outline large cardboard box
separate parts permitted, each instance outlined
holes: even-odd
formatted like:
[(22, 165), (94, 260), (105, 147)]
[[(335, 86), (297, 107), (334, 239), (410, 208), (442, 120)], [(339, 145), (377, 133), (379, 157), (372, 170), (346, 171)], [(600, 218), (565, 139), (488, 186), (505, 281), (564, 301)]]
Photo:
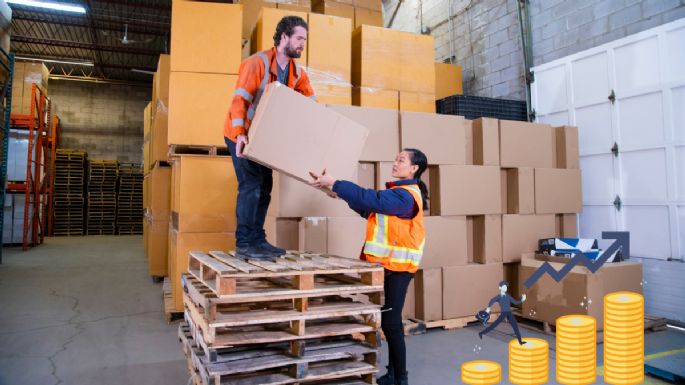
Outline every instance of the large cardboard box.
[(493, 166), (474, 166), (443, 165), (430, 170), (431, 215), (473, 215), (498, 214), (502, 213), (500, 168)]
[(223, 131), (224, 124), (233, 96), (237, 76), (233, 75), (180, 72), (174, 72), (170, 73), (169, 98), (168, 144), (225, 146)]
[(278, 83), (271, 83), (266, 89), (257, 108), (255, 117), (248, 133), (249, 142), (243, 152), (248, 158), (305, 182), (311, 181), (310, 171), (321, 173), (325, 168), (329, 174), (339, 179), (356, 181), (358, 162), (368, 134), (368, 129), (331, 109), (317, 103)]
[(404, 91), (399, 91), (399, 107), (400, 111), (430, 113), (436, 113), (435, 95), (432, 93), (419, 93)]
[(150, 276), (162, 277), (168, 275), (168, 246), (169, 224), (168, 220), (160, 221), (155, 221), (148, 217), (145, 221), (148, 229), (147, 240), (148, 272)]
[(432, 269), (420, 269), (415, 276), (415, 314), (417, 319), (425, 321), (435, 321), (443, 319), (443, 300), (442, 291), (443, 287), (442, 272), (442, 268), (434, 268)]
[(400, 112), (401, 148), (415, 148), (425, 152), (429, 164), (438, 165), (465, 165), (465, 143), (466, 127), (471, 123), (463, 117), (459, 116), (412, 112)]
[(237, 180), (230, 157), (198, 156), (184, 155), (174, 159), (172, 166), (172, 195), (172, 223), (175, 230), (187, 233), (209, 233), (234, 232), (236, 227), (236, 219), (235, 215), (237, 191)]
[(535, 174), (533, 168), (525, 168), (505, 169), (507, 182), (504, 194), (506, 194), (507, 200), (507, 206), (506, 213), (511, 214), (531, 214), (535, 213), (535, 206), (536, 202), (535, 191)]
[[(604, 296), (610, 293), (621, 291), (627, 291), (642, 294), (642, 263), (627, 260), (626, 262), (606, 263), (597, 271), (593, 273), (583, 266), (576, 266), (559, 283), (546, 274), (530, 288), (524, 289), (527, 295), (527, 299), (522, 305), (522, 311), (525, 316), (555, 324), (558, 317), (571, 314), (580, 314), (593, 316), (597, 322), (597, 330), (603, 330), (603, 308)], [(557, 271), (563, 269), (567, 259), (527, 254), (522, 257), (520, 269), (520, 282), (524, 283), (531, 275), (545, 263), (549, 263)]]
[(309, 217), (326, 217), (357, 216), (358, 214), (349, 208), (346, 202), (340, 199), (335, 199), (330, 197), (325, 193), (289, 176), (278, 172), (273, 172), (274, 182), (271, 197), (271, 201), (268, 211), (268, 215), (276, 217), (294, 218)]
[(352, 105), (352, 86), (328, 84), (325, 82), (319, 82), (312, 85), (316, 98), (316, 102), (323, 104), (348, 106)]
[(276, 246), (289, 250), (299, 250), (299, 220), (296, 218), (278, 218), (267, 216), (264, 227), (268, 242)]
[(362, 251), (365, 242), (366, 234), (366, 228), (367, 220), (358, 216), (354, 217), (331, 217), (327, 218), (327, 253), (330, 254), (352, 259), (358, 259)]
[(563, 213), (578, 213), (582, 211), (582, 201), (581, 178), (580, 169), (563, 169), (537, 168), (535, 171), (535, 213), (540, 214)]
[(237, 74), (241, 60), (241, 41), (243, 9), (242, 4), (226, 4), (177, 0), (172, 2), (171, 49), (171, 71), (178, 71), (223, 74)]
[(556, 214), (556, 233), (558, 237), (565, 238), (578, 238), (578, 227), (577, 214)]
[(351, 20), (354, 19), (354, 5), (345, 2), (333, 0), (314, 0), (312, 3), (312, 11), (316, 13), (335, 16), (346, 18)]
[(400, 88), (399, 90), (433, 95), (434, 99), (435, 87), (435, 67), (434, 63), (435, 51), (435, 42), (433, 36), (403, 32), (398, 32), (400, 41), (400, 49), (399, 53), (401, 66), (400, 71)]
[(250, 40), (258, 20), (263, 7), (273, 8), (277, 8), (277, 0), (241, 0), (237, 2), (243, 5), (242, 34), (242, 39)]
[(355, 29), (362, 25), (367, 25), (374, 26), (383, 27), (383, 16), (381, 11), (378, 11), (360, 8), (355, 8), (354, 13), (354, 27)]
[(157, 108), (152, 123), (150, 134), (150, 167), (154, 166), (155, 162), (166, 162), (168, 159), (168, 111), (165, 109)]
[[(152, 122), (150, 117), (151, 105), (152, 101), (145, 106), (144, 113), (143, 121), (144, 125), (143, 146), (144, 171), (150, 170), (151, 160), (150, 154), (151, 148), (151, 130)], [(12, 107), (14, 113), (14, 99)]]
[(490, 299), (498, 294), (498, 283), (503, 279), (503, 268), (501, 263), (493, 263), (489, 264), (472, 264), (461, 266), (444, 267), (442, 271), (443, 289), (443, 319), (449, 319), (462, 317), (475, 316), (477, 312), (486, 308)]
[[(472, 130), (470, 133), (472, 136), (472, 157), (474, 165), (487, 165), (496, 166), (500, 165), (500, 151), (499, 124), (497, 119), (487, 118), (480, 118), (472, 121)], [(467, 153), (467, 160), (470, 157)]]
[[(308, 65), (307, 72), (318, 102), (325, 104), (351, 105), (352, 99), (351, 74), (351, 41), (352, 21), (346, 18), (312, 13), (309, 17), (308, 51)], [(336, 47), (335, 51), (330, 47)]]
[(145, 182), (148, 187), (149, 204), (147, 207), (147, 212), (150, 219), (156, 222), (169, 221), (171, 208), (170, 203), (171, 187), (171, 167), (158, 165), (145, 176)]
[(559, 127), (555, 127), (556, 141), (556, 168), (579, 169), (579, 135), (577, 127), (569, 126), (563, 126)]
[(502, 215), (481, 215), (467, 218), (467, 230), (470, 224), (472, 227), (471, 236), (468, 241), (473, 243), (472, 249), (473, 254), (473, 258), (469, 258), (469, 262), (474, 262), (483, 264), (492, 263), (498, 263), (502, 262)]
[(382, 10), (382, 1), (380, 0), (354, 0), (353, 3), (355, 8), (358, 8), (371, 10), (379, 12), (383, 11)]
[(460, 65), (445, 63), (435, 63), (435, 99), (438, 100), (454, 95), (459, 95), (463, 93), (462, 72), (462, 68)]
[(399, 110), (399, 92), (394, 90), (389, 90), (367, 87), (354, 87), (352, 90), (352, 104), (356, 106), (384, 109)]
[(515, 121), (499, 120), (500, 132), (500, 163), (502, 167), (510, 168), (521, 167), (551, 168), (555, 166), (554, 151), (555, 153), (556, 143), (553, 129), (550, 125), (544, 124)]
[(298, 250), (306, 251), (316, 253), (326, 253), (328, 248), (327, 244), (328, 230), (326, 217), (304, 217), (299, 222), (299, 246)]
[(529, 215), (507, 214), (502, 216), (503, 263), (519, 262), (523, 253), (534, 252), (538, 247), (538, 240), (544, 238), (552, 238), (556, 236), (555, 215)]
[(399, 116), (396, 110), (383, 109), (352, 106), (328, 106), (332, 109), (367, 128), (369, 133), (360, 157), (360, 161), (377, 162), (392, 162), (400, 151), (400, 141)]
[[(514, 298), (518, 300), (520, 299), (523, 292), (522, 287), (519, 276), (519, 272), (521, 263), (519, 262), (515, 262), (513, 263), (509, 263), (503, 264), (504, 272), (504, 279), (509, 283), (508, 288), (508, 293)], [(516, 305), (512, 304), (513, 307), (521, 308), (523, 305)]]
[(358, 165), (358, 179), (357, 184), (363, 188), (370, 189), (375, 189), (376, 182), (376, 178), (375, 174), (376, 170), (376, 164), (372, 162), (360, 162)]
[(182, 294), (181, 274), (187, 272), (189, 260), (188, 256), (190, 251), (212, 251), (217, 250), (226, 251), (235, 249), (235, 233), (187, 233), (179, 232), (170, 228), (169, 231), (168, 261), (169, 265), (168, 271), (172, 289), (172, 296), (174, 300), (175, 307), (175, 311), (180, 312), (184, 310)]
[[(283, 17), (288, 16), (298, 16), (308, 22), (308, 13), (295, 11), (291, 10), (271, 8), (262, 8), (259, 18), (255, 27), (251, 41), (253, 52), (260, 52), (274, 47), (274, 42), (273, 38), (278, 24)], [(306, 67), (308, 54), (306, 46), (297, 62)]]
[(279, 9), (292, 11), (307, 12), (307, 13), (311, 11), (311, 0), (278, 0), (277, 8)]
[(162, 102), (164, 108), (168, 108), (169, 94), (169, 80), (171, 68), (171, 56), (166, 54), (161, 54), (158, 61), (157, 70), (154, 77), (154, 94), (153, 103), (156, 103), (156, 108), (160, 109), (159, 102)]
[(446, 216), (444, 217), (424, 217), (424, 223), (426, 234), (426, 242), (424, 247), (424, 251), (420, 266), (425, 269), (438, 268), (446, 266), (452, 266), (465, 265), (467, 262), (467, 236), (466, 217), (462, 216)]
[(415, 279), (412, 279), (409, 284), (406, 295), (403, 309), (402, 314), (403, 319), (416, 319), (416, 292)]

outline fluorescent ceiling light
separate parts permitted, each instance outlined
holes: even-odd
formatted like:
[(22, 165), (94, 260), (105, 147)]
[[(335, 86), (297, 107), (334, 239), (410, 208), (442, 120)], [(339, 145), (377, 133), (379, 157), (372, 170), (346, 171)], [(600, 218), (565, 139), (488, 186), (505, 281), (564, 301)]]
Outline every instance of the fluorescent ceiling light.
[(61, 3), (45, 1), (29, 0), (7, 0), (7, 3), (28, 6), (43, 8), (51, 9), (55, 10), (79, 13), (85, 14), (86, 12), (85, 8), (81, 6)]
[(94, 66), (94, 62), (84, 61), (73, 61), (65, 60), (45, 59), (29, 57), (23, 57), (17, 56), (15, 57), (17, 60), (21, 60), (36, 61), (50, 63), (66, 64), (73, 65), (90, 66)]

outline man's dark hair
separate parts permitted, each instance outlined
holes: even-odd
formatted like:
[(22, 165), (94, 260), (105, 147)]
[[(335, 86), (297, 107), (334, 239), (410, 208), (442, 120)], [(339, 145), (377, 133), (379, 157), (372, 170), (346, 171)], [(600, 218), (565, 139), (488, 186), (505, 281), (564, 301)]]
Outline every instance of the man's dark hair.
[(505, 286), (503, 285), (509, 286), (509, 285), (508, 281), (504, 280), (500, 282), (498, 286), (499, 287)]
[(274, 36), (274, 45), (276, 48), (279, 44), (281, 39), (281, 34), (285, 33), (287, 37), (291, 37), (294, 32), (294, 28), (298, 26), (302, 27), (306, 30), (308, 30), (308, 26), (305, 20), (298, 16), (284, 16), (279, 22), (276, 28)]

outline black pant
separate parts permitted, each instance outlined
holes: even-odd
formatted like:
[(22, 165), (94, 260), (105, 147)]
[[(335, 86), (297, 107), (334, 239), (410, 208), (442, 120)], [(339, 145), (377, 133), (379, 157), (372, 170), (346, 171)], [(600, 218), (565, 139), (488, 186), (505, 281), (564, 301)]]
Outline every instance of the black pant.
[(238, 182), (238, 192), (236, 210), (237, 223), (236, 236), (236, 247), (255, 246), (266, 240), (264, 224), (271, 197), (271, 192), (273, 183), (272, 170), (255, 162), (236, 156), (236, 144), (227, 138), (224, 139), (230, 151), (235, 172)]
[(404, 337), (404, 330), (402, 322), (402, 312), (407, 291), (408, 285), (415, 274), (407, 272), (395, 272), (385, 269), (384, 286), (385, 302), (382, 315), (381, 324), (388, 346), (389, 358), (389, 365), (394, 368), (395, 378), (397, 378), (406, 371), (406, 349)]
[(506, 312), (502, 312), (496, 320), (482, 331), (481, 330), (481, 334), (486, 334), (497, 327), (498, 324), (502, 322), (506, 318), (507, 318), (520, 344), (522, 341), (521, 335), (517, 325), (517, 322), (511, 311)]

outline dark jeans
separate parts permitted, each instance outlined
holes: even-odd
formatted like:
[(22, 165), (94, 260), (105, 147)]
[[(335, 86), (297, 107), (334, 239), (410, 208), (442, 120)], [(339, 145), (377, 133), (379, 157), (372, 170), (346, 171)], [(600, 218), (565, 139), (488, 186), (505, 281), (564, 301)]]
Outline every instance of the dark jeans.
[(404, 330), (402, 322), (402, 312), (407, 291), (408, 285), (415, 274), (407, 272), (395, 272), (385, 269), (384, 285), (385, 303), (383, 310), (381, 322), (382, 329), (388, 345), (389, 359), (390, 365), (394, 368), (395, 378), (397, 378), (406, 371), (406, 349), (404, 337)]
[(236, 210), (237, 223), (236, 238), (236, 247), (255, 246), (266, 240), (264, 225), (268, 207), (271, 199), (271, 192), (273, 183), (272, 170), (266, 167), (245, 158), (237, 158), (236, 153), (236, 144), (227, 138), (224, 139), (231, 154), (233, 164), (238, 183), (238, 192)]
[(522, 342), (522, 338), (519, 330), (517, 324), (517, 322), (511, 311), (505, 311), (507, 312), (502, 312), (496, 320), (482, 331), (481, 330), (481, 334), (486, 334), (497, 327), (505, 318), (507, 318), (520, 344)]

